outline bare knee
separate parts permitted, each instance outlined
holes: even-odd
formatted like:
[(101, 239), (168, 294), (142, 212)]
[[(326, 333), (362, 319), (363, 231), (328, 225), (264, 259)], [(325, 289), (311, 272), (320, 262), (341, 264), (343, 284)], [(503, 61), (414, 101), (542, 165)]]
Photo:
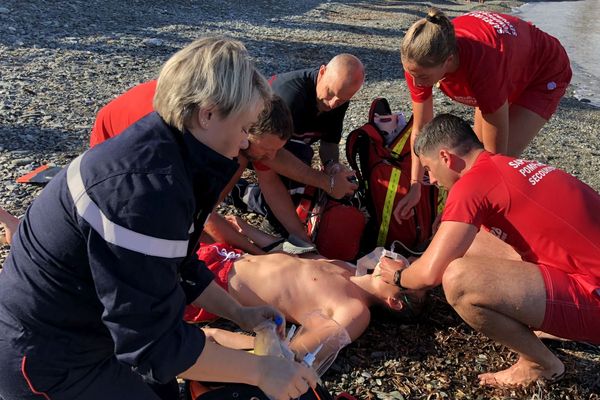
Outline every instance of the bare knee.
[(467, 263), (464, 258), (460, 258), (451, 262), (446, 269), (442, 278), (442, 284), (447, 301), (452, 307), (456, 307), (464, 298), (465, 295), (468, 291), (468, 282), (472, 277), (472, 273), (469, 275)]

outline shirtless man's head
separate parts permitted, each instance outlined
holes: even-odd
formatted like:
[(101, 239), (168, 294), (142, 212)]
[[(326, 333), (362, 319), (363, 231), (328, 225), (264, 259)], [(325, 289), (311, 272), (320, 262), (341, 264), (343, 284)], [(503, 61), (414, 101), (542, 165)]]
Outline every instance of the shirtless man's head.
[(364, 67), (361, 61), (356, 57), (350, 54), (339, 54), (330, 60), (327, 65), (321, 65), (318, 74), (316, 87), (317, 101), (317, 106), (320, 112), (325, 112), (330, 111), (349, 101), (360, 88), (364, 82), (365, 74)]

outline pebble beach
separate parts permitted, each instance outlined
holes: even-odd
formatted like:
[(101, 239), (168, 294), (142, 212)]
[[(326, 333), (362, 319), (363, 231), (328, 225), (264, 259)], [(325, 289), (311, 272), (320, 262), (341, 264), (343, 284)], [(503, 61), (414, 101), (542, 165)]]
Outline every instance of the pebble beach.
[[(66, 1), (0, 0), (0, 206), (18, 216), (22, 215), (43, 187), (16, 183), (17, 178), (44, 164), (63, 166), (88, 148), (89, 134), (97, 112), (105, 104), (134, 85), (157, 77), (160, 67), (175, 52), (202, 35), (224, 35), (242, 40), (265, 75), (321, 65), (338, 53), (351, 53), (363, 60), (367, 73), (365, 84), (352, 101), (344, 125), (345, 134), (364, 123), (372, 99), (379, 96), (386, 97), (394, 110), (410, 114), (410, 100), (400, 61), (399, 50), (402, 37), (412, 23), (424, 16), (428, 6), (434, 5), (452, 17), (473, 10), (489, 10), (507, 13), (523, 3), (516, 1), (487, 1), (483, 4), (461, 0), (404, 1), (240, 0), (184, 0), (162, 1), (72, 0)], [(549, 344), (567, 366), (566, 378), (554, 384), (539, 383), (526, 388), (498, 390), (478, 387), (477, 373), (508, 367), (517, 358), (510, 351), (478, 334), (460, 320), (447, 304), (441, 291), (434, 291), (426, 314), (419, 321), (399, 322), (376, 314), (369, 329), (360, 339), (343, 350), (323, 380), (332, 393), (346, 391), (361, 399), (600, 399), (600, 347), (582, 343), (560, 342)], [(563, 99), (557, 112), (525, 152), (523, 158), (539, 160), (565, 170), (600, 192), (600, 109), (576, 98), (571, 87)], [(435, 112), (452, 112), (472, 121), (472, 110), (452, 102), (440, 92), (434, 92)], [(0, 264), (7, 257), (9, 246), (0, 247)]]

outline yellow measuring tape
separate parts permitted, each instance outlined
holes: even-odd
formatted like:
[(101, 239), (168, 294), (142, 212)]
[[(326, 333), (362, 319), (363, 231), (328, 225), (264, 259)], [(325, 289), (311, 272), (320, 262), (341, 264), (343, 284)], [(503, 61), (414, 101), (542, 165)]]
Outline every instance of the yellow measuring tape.
[[(377, 242), (377, 246), (384, 246), (388, 235), (391, 217), (393, 213), (393, 207), (401, 174), (401, 170), (397, 168), (392, 168), (392, 170), (389, 181), (388, 188), (385, 199), (382, 217), (382, 221), (379, 230)], [(407, 141), (411, 134), (412, 128), (409, 128), (404, 134), (392, 150), (394, 153), (399, 154)]]

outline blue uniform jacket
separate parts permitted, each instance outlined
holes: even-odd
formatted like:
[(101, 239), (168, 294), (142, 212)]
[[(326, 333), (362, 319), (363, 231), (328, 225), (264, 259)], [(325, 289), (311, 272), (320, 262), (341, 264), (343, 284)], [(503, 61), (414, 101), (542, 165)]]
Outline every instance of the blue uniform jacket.
[(184, 134), (168, 126), (156, 113), (152, 113), (118, 136), (82, 154), (51, 181), (29, 208), (16, 236), (0, 277), (0, 340), (8, 341), (25, 356), (62, 368), (84, 369), (113, 356), (141, 374), (159, 382), (166, 382), (192, 365), (203, 350), (204, 338), (202, 331), (182, 321), (184, 306), (197, 297), (213, 279), (213, 275), (194, 255), (195, 240), (222, 190), (237, 168), (237, 163), (220, 155), (199, 142), (189, 133)]

